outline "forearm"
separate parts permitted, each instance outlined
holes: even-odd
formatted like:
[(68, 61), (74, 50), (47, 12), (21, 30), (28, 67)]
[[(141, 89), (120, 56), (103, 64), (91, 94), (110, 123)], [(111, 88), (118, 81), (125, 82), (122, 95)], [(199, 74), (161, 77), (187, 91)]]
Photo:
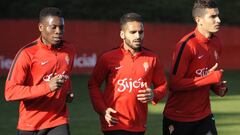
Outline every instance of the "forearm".
[(39, 85), (33, 86), (26, 86), (22, 85), (12, 84), (7, 83), (6, 85), (5, 92), (5, 99), (8, 101), (25, 100), (36, 98), (47, 94), (51, 92), (49, 87), (48, 83), (44, 83)]
[(221, 81), (222, 74), (221, 71), (214, 71), (205, 76), (201, 77), (191, 78), (179, 78), (172, 76), (170, 79), (170, 90), (173, 91), (185, 91), (194, 90), (200, 87), (201, 87), (218, 83)]

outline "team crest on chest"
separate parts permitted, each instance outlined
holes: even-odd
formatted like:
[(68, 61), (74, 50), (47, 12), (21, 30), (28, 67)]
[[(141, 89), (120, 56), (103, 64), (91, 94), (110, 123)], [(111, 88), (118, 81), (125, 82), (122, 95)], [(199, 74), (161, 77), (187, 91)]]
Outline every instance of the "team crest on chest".
[(66, 63), (68, 66), (70, 62), (70, 58), (69, 55), (66, 55), (65, 58)]
[(214, 56), (217, 61), (219, 58), (217, 51), (214, 51)]
[(147, 71), (149, 67), (149, 64), (146, 62), (143, 63), (144, 71)]

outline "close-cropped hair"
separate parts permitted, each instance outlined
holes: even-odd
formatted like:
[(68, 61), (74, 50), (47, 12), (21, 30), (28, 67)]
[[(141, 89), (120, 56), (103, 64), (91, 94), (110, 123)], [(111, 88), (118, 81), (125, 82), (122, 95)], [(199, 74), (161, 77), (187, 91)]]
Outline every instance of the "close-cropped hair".
[(142, 15), (140, 15), (136, 13), (126, 13), (128, 14), (124, 14), (120, 19), (120, 25), (121, 29), (123, 29), (126, 23), (135, 21), (140, 22), (144, 23), (143, 22), (143, 20), (141, 16)]
[(204, 13), (204, 9), (211, 8), (218, 8), (217, 3), (216, 4), (215, 0), (195, 0), (192, 11), (192, 14), (193, 18), (197, 17), (201, 17)]
[(50, 16), (54, 16), (63, 17), (62, 12), (59, 8), (53, 7), (48, 7), (44, 8), (40, 11), (39, 18), (40, 23), (45, 17)]

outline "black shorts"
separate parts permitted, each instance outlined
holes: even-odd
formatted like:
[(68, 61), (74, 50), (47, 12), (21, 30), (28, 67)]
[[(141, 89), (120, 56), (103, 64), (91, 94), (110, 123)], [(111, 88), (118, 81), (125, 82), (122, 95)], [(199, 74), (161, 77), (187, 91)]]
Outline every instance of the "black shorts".
[(169, 119), (164, 116), (163, 121), (163, 135), (217, 135), (217, 131), (216, 129), (214, 116), (211, 114), (205, 118), (201, 120), (190, 122), (182, 122), (174, 121)]
[(105, 134), (103, 135), (144, 135), (145, 132), (131, 132), (123, 130), (114, 130), (112, 131), (106, 131), (102, 132)]
[(70, 135), (69, 125), (67, 124), (63, 124), (65, 125), (62, 125), (51, 128), (41, 130), (33, 131), (29, 131), (19, 130), (17, 131), (17, 135)]

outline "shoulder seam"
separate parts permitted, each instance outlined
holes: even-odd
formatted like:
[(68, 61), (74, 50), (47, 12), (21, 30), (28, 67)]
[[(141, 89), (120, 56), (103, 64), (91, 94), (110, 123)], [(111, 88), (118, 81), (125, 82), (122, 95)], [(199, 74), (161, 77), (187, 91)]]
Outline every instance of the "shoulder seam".
[(189, 40), (195, 37), (195, 34), (194, 33), (190, 35), (181, 45), (181, 47), (178, 54), (176, 61), (174, 65), (173, 74), (176, 75), (180, 60), (184, 49), (186, 45)]
[(28, 48), (37, 44), (37, 40), (34, 41), (26, 45), (19, 50), (14, 59), (11, 66), (10, 71), (9, 69), (9, 74), (7, 80), (10, 80), (12, 76), (12, 72), (14, 68), (16, 62), (19, 56), (24, 49)]

